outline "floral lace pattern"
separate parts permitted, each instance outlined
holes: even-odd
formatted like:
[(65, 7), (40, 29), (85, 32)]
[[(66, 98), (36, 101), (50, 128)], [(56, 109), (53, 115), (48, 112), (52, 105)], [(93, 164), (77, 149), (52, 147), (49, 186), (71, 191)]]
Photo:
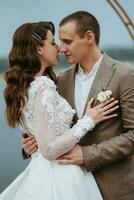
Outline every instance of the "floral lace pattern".
[(94, 129), (94, 124), (93, 120), (89, 117), (85, 116), (81, 119), (71, 128), (72, 119), (75, 112), (64, 98), (61, 97), (56, 90), (56, 86), (53, 81), (48, 78), (44, 76), (37, 76), (33, 82), (31, 82), (29, 91), (28, 96), (28, 100), (22, 110), (24, 125), (26, 126), (21, 129), (29, 130), (27, 132), (34, 134), (37, 140), (39, 149), (41, 150), (41, 152), (46, 158), (51, 160), (56, 158), (73, 148), (74, 145), (79, 142), (80, 139), (90, 130)]
[[(34, 124), (33, 119), (34, 107), (34, 103), (36, 94), (39, 90), (43, 90), (42, 96), (42, 100), (41, 101), (44, 106), (47, 101), (47, 110), (49, 114), (51, 119), (50, 124), (54, 123), (53, 122), (53, 115), (54, 113), (58, 116), (54, 119), (57, 119), (57, 125), (59, 128), (59, 130), (62, 134), (64, 130), (65, 131), (66, 128), (70, 127), (73, 116), (75, 112), (67, 102), (66, 100), (59, 95), (56, 91), (56, 86), (52, 80), (44, 76), (37, 76), (33, 82), (31, 82), (29, 91), (28, 96), (28, 100), (23, 109), (22, 112), (24, 118), (23, 118), (25, 125), (25, 127), (20, 126), (20, 127), (22, 131), (28, 130), (26, 131), (32, 134), (36, 134), (33, 132), (35, 132), (33, 124)], [(53, 109), (53, 105), (55, 102), (57, 109), (57, 114)], [(64, 124), (64, 127), (60, 126)], [(60, 111), (60, 115), (59, 113)]]

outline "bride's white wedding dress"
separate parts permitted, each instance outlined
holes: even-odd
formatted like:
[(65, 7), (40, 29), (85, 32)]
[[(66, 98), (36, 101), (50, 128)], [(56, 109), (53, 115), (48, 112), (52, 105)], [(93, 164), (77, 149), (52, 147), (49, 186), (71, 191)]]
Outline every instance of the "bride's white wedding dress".
[(70, 200), (102, 200), (100, 192), (93, 176), (91, 172), (87, 172), (84, 168), (74, 165), (61, 165), (55, 160), (56, 158), (72, 149), (87, 132), (88, 130), (92, 130), (94, 127), (94, 123), (90, 117), (84, 117), (78, 121), (76, 125), (71, 128), (71, 124), (74, 113), (74, 111), (65, 99), (64, 99), (57, 93), (55, 85), (53, 81), (48, 78), (44, 76), (37, 76), (33, 82), (31, 82), (30, 87), (28, 93), (28, 100), (22, 110), (23, 120), (23, 125), (22, 129), (25, 133), (26, 131), (35, 135), (38, 145), (38, 150), (32, 156), (31, 160), (29, 164), (26, 168), (8, 187), (4, 192), (0, 194), (0, 200)]

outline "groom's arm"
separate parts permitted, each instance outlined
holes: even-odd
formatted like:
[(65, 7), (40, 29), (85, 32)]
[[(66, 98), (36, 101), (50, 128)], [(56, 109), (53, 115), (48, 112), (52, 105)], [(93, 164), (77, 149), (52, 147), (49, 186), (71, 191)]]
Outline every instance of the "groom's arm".
[(110, 139), (102, 142), (99, 144), (93, 144), (92, 146), (88, 146), (82, 147), (82, 150), (84, 162), (87, 169), (93, 171), (100, 168), (110, 164), (114, 162), (118, 162), (118, 161), (127, 157), (130, 155), (134, 154), (134, 69), (132, 69), (122, 78), (119, 89), (120, 91), (120, 106), (122, 118), (122, 130), (124, 130), (120, 136), (117, 136)]
[(131, 130), (126, 133), (121, 134), (123, 135), (118, 136), (106, 141), (103, 141), (102, 143), (95, 145), (82, 147), (82, 151), (84, 163), (87, 170), (92, 171), (108, 165), (114, 162), (120, 161), (120, 160), (125, 158), (132, 154), (134, 154), (134, 131)]

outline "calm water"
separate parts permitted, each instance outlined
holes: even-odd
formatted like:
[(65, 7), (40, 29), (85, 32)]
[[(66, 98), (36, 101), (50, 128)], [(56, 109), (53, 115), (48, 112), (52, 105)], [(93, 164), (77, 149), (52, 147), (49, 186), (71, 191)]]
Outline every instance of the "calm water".
[(24, 161), (21, 155), (21, 154), (20, 133), (19, 128), (13, 129), (9, 128), (7, 124), (6, 119), (4, 115), (4, 103), (3, 94), (4, 84), (0, 77), (0, 192), (4, 190), (25, 167), (28, 163), (28, 161)]

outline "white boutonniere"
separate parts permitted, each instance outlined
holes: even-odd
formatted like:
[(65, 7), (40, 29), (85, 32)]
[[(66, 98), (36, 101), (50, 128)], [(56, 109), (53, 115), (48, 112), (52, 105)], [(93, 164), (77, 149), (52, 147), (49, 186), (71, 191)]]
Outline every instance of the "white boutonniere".
[(97, 100), (101, 103), (107, 100), (111, 97), (112, 93), (112, 91), (107, 88), (103, 88), (102, 86), (102, 90), (97, 96)]

